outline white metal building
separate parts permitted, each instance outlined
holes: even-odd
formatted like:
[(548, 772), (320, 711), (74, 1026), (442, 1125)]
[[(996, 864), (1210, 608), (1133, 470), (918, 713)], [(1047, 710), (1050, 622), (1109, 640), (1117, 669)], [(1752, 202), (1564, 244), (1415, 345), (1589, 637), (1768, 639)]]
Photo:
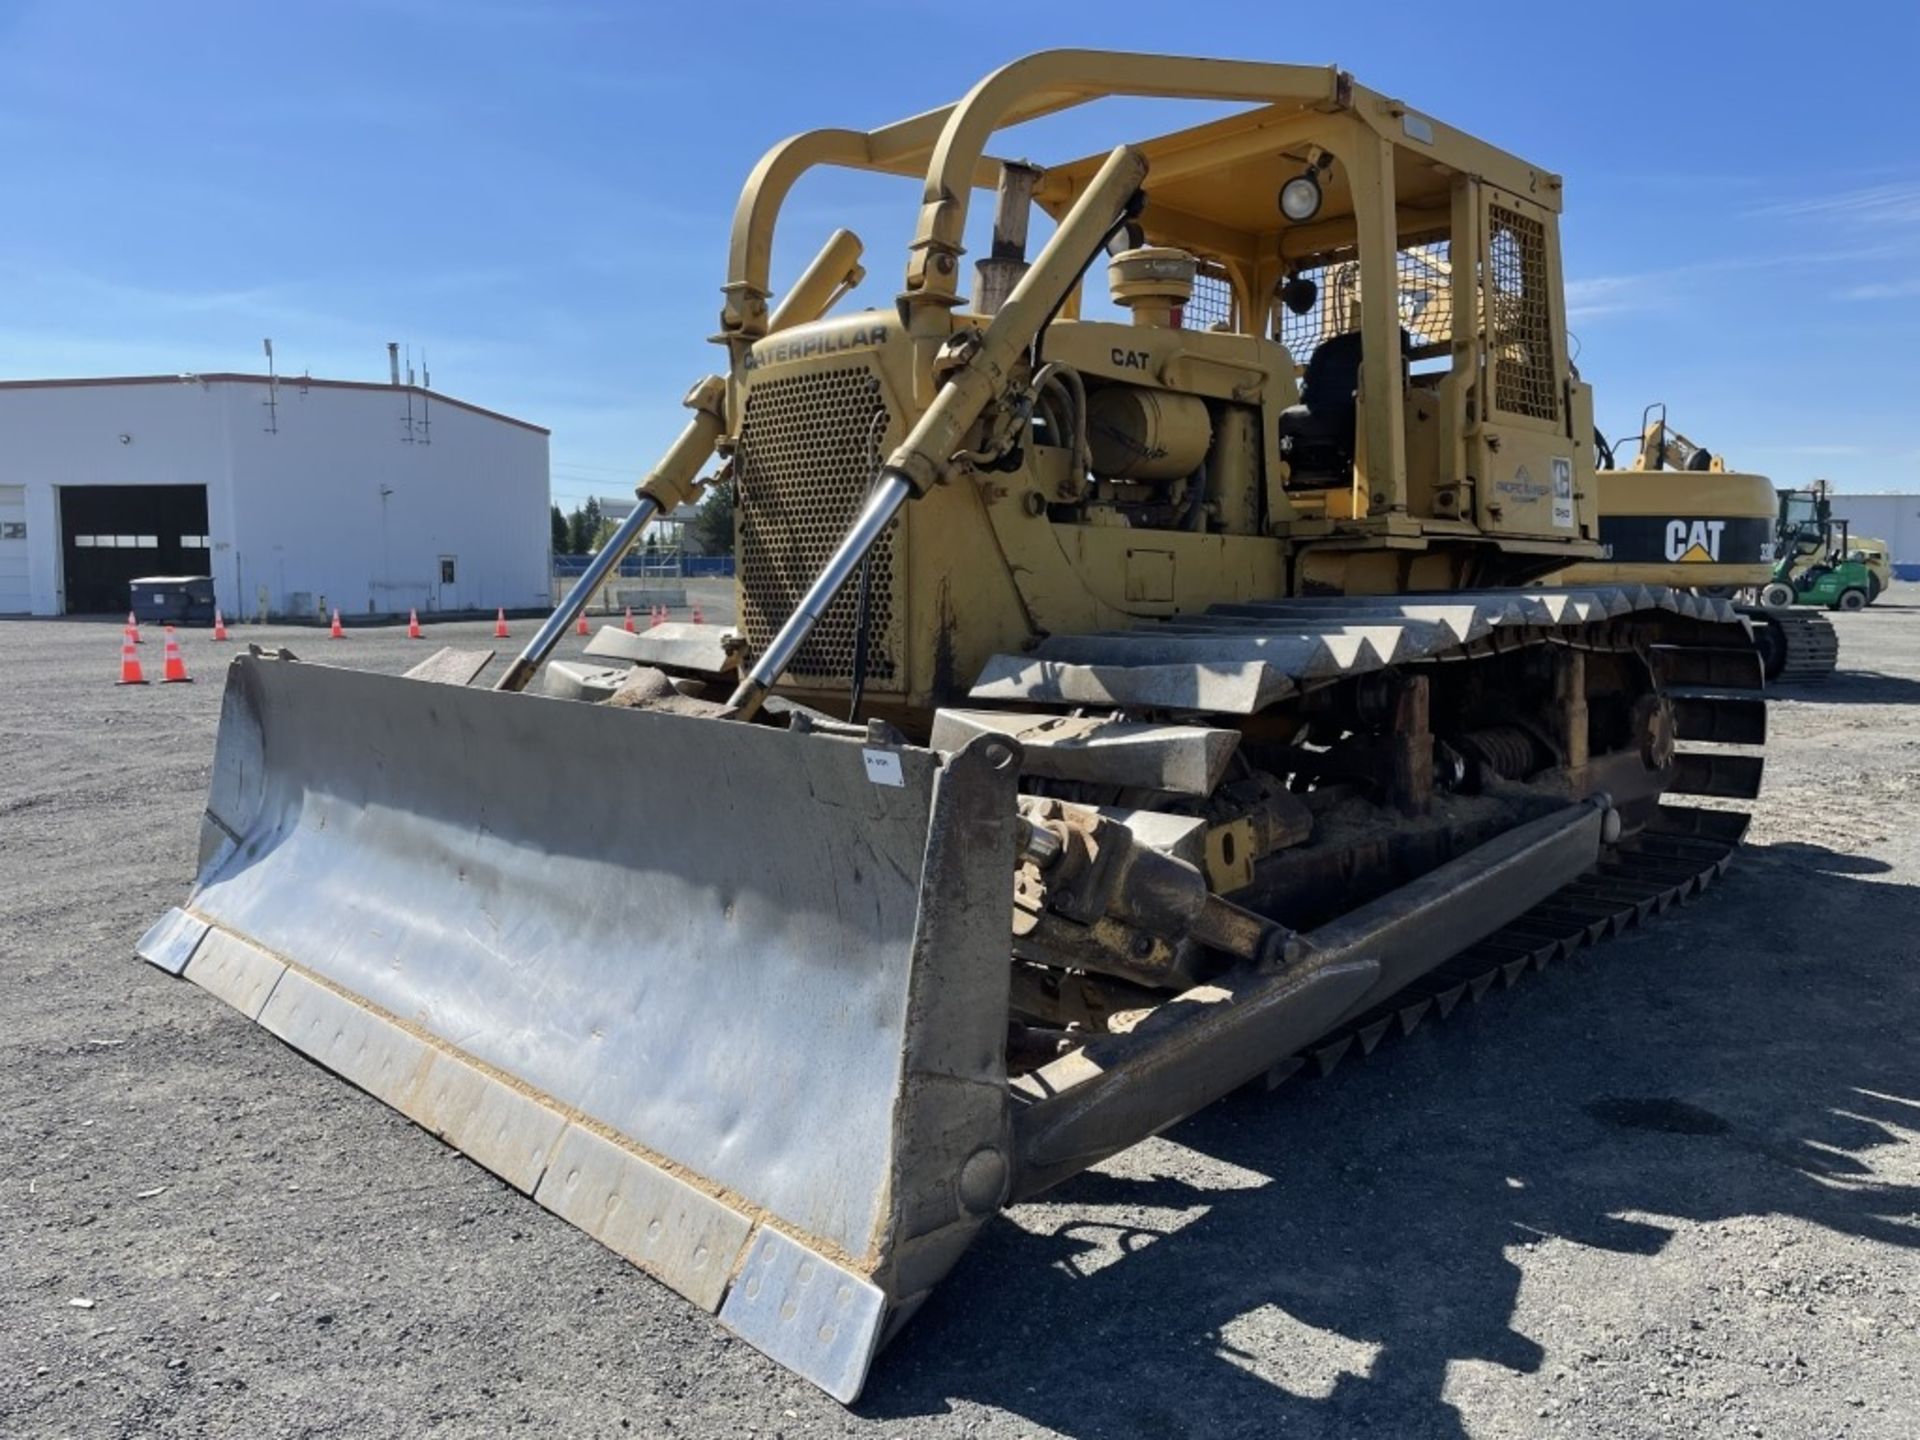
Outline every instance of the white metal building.
[(111, 613), (127, 609), (127, 581), (149, 575), (213, 575), (218, 601), (230, 617), (316, 616), (336, 606), (349, 615), (542, 606), (548, 601), (548, 431), (417, 386), (234, 374), (0, 382), (0, 613)]
[(1920, 493), (1877, 493), (1857, 494), (1836, 492), (1831, 497), (1832, 513), (1836, 519), (1845, 518), (1854, 534), (1883, 540), (1889, 547), (1897, 575), (1903, 579), (1920, 579)]

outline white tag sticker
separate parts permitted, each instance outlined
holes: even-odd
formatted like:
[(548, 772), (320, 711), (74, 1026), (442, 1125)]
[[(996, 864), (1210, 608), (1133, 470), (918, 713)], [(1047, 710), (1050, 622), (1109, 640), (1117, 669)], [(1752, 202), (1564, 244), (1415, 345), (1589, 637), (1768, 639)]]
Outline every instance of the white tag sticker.
[(905, 783), (900, 758), (896, 752), (869, 748), (863, 750), (866, 773), (870, 783), (904, 788)]
[(1557, 528), (1572, 528), (1574, 521), (1572, 462), (1570, 458), (1552, 457), (1553, 483), (1553, 503), (1552, 507), (1553, 523)]

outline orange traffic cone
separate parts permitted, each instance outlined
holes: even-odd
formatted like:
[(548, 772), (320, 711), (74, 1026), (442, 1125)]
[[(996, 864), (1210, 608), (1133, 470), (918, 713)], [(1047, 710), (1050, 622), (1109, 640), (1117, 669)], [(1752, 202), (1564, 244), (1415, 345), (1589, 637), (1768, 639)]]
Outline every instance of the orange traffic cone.
[(650, 607), (650, 628), (658, 628), (664, 621), (663, 606)]
[(143, 643), (139, 633), (137, 617), (134, 611), (130, 610), (128, 614), (126, 625), (126, 633), (133, 643), (138, 644)]
[(141, 664), (135, 648), (138, 642), (131, 627), (123, 635), (121, 662), (121, 677), (117, 683), (121, 685), (145, 685), (147, 682), (144, 677)]
[(498, 609), (494, 634), (494, 638), (511, 638), (503, 607)]
[(581, 610), (577, 621), (576, 632), (579, 636), (589, 636), (591, 632), (585, 611)]
[(419, 639), (423, 638), (421, 627), (417, 615), (417, 609), (410, 608), (408, 625), (406, 635), (410, 639)]
[(179, 643), (173, 626), (167, 625), (165, 631), (163, 683), (191, 683), (191, 679), (187, 673)]
[(625, 608), (624, 623), (624, 628), (627, 633), (636, 633), (636, 628), (631, 607), (630, 605)]
[(228, 633), (221, 610), (216, 607), (211, 639), (216, 642), (223, 642), (229, 639)]
[(691, 620), (696, 625), (700, 625), (704, 624), (701, 606), (696, 601), (692, 609)]
[(340, 612), (337, 607), (333, 610), (328, 638), (337, 639), (344, 638), (344, 631)]

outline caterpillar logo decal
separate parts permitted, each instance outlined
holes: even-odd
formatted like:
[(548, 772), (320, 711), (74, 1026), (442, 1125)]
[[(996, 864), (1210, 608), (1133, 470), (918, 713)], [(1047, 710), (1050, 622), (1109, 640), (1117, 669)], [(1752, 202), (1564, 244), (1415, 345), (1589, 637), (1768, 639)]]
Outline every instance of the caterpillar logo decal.
[(857, 323), (850, 329), (815, 331), (797, 339), (774, 338), (758, 341), (746, 354), (744, 368), (750, 372), (767, 365), (778, 365), (845, 352), (874, 348), (884, 344), (887, 338), (887, 328), (880, 324)]
[(1715, 564), (1747, 566), (1771, 563), (1772, 520), (1753, 517), (1719, 518), (1709, 517), (1601, 516), (1600, 537), (1611, 563), (1636, 565)]
[(1719, 560), (1722, 535), (1726, 527), (1726, 521), (1698, 519), (1693, 520), (1675, 519), (1667, 522), (1665, 534), (1665, 552), (1667, 560), (1694, 563), (1711, 563)]

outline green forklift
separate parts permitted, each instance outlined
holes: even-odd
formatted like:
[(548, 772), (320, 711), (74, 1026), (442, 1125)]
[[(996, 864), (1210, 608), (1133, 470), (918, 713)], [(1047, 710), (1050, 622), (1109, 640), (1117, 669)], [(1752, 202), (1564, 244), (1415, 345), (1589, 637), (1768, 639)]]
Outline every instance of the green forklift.
[(1800, 605), (1847, 611), (1864, 610), (1885, 589), (1886, 579), (1872, 563), (1874, 552), (1851, 545), (1848, 520), (1833, 518), (1824, 485), (1808, 490), (1780, 491), (1773, 578), (1760, 594), (1761, 605), (1777, 609)]

